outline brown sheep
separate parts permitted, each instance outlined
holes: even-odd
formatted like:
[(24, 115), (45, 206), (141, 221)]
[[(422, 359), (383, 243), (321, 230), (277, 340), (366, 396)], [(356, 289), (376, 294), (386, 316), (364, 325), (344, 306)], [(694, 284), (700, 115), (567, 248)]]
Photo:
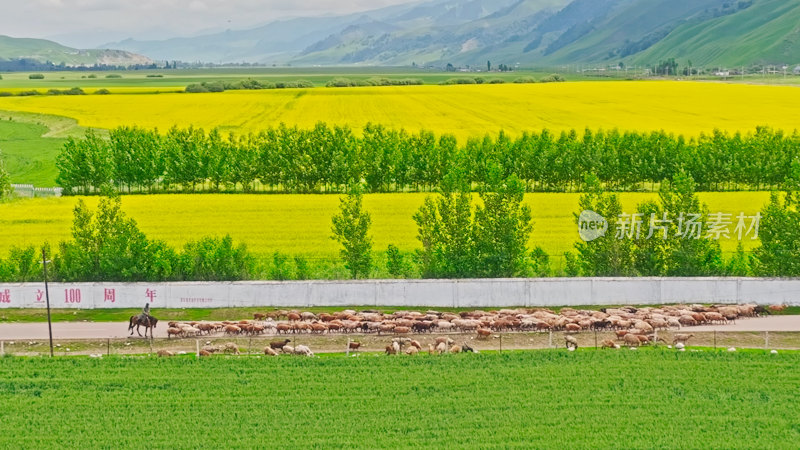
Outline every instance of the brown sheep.
[(361, 345), (361, 343), (360, 342), (352, 341), (354, 342), (349, 342), (348, 347), (348, 349), (353, 351), (356, 352), (357, 352)]
[(300, 314), (298, 314), (293, 312), (291, 313), (286, 314), (288, 321), (293, 322), (299, 321), (301, 318)]
[(454, 342), (451, 338), (447, 337), (437, 337), (435, 340), (435, 345), (438, 345), (442, 343), (446, 344), (447, 346), (455, 344), (454, 343)]
[(259, 320), (264, 321), (262, 320), (266, 319), (267, 315), (263, 313), (254, 313), (254, 320)]
[(233, 325), (226, 325), (224, 329), (225, 334), (229, 335), (234, 334), (240, 334), (242, 330), (239, 326)]
[(407, 334), (411, 332), (411, 328), (410, 327), (400, 326), (396, 326), (394, 329), (394, 333), (399, 334)]
[(566, 332), (570, 332), (573, 333), (581, 331), (581, 325), (569, 323), (565, 325), (565, 328)]
[(449, 350), (449, 352), (454, 354), (457, 353), (461, 353), (463, 350), (463, 348), (459, 345), (453, 345)]
[(565, 344), (567, 349), (572, 348), (577, 349), (578, 347), (578, 342), (576, 338), (572, 336), (566, 336), (564, 337), (565, 341)]
[(167, 331), (168, 339), (172, 337), (173, 336), (180, 336), (183, 332), (183, 330), (179, 328), (171, 327), (167, 329)]
[(673, 337), (673, 345), (675, 345), (678, 343), (683, 343), (685, 346), (689, 339), (693, 337), (693, 334), (675, 334)]
[(626, 334), (623, 338), (624, 343), (628, 346), (631, 347), (638, 347), (641, 345), (641, 341), (639, 339), (637, 335), (631, 334)]
[(422, 348), (421, 345), (418, 341), (414, 340), (409, 341), (409, 345), (418, 349), (419, 350), (423, 349)]
[(289, 339), (285, 339), (281, 341), (271, 341), (269, 344), (270, 348), (275, 349), (281, 349), (288, 344), (288, 343), (292, 341)]
[(164, 349), (162, 349), (158, 351), (157, 354), (159, 357), (171, 357), (175, 355), (175, 353), (171, 351)]
[(322, 323), (312, 323), (311, 326), (311, 332), (314, 333), (322, 334), (328, 331), (328, 326)]
[(619, 348), (619, 346), (613, 341), (609, 339), (606, 339), (601, 342), (601, 347), (602, 349), (609, 348)]
[(235, 343), (229, 342), (224, 345), (223, 350), (226, 353), (231, 352), (236, 355), (239, 355), (240, 353), (238, 346)]
[(484, 328), (479, 328), (477, 331), (478, 337), (484, 339), (489, 337), (492, 333), (492, 331)]
[(212, 352), (210, 352), (206, 350), (202, 349), (201, 351), (200, 349), (199, 355), (200, 357), (204, 357), (211, 356)]

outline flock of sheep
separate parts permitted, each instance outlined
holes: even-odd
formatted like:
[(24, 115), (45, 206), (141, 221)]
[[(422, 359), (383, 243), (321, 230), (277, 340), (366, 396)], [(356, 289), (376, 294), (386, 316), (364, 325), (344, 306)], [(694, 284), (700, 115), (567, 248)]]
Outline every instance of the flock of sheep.
[[(491, 311), (476, 310), (457, 313), (431, 311), (399, 311), (388, 313), (370, 310), (360, 311), (348, 310), (332, 313), (313, 313), (308, 311), (282, 310), (254, 314), (253, 319), (236, 321), (204, 322), (169, 322), (168, 337), (195, 337), (203, 335), (218, 335), (233, 336), (319, 334), (347, 333), (388, 335), (392, 338), (385, 348), (385, 354), (396, 355), (403, 354), (414, 355), (423, 351), (433, 354), (477, 352), (466, 343), (458, 345), (450, 337), (436, 337), (426, 348), (418, 341), (406, 335), (431, 333), (474, 333), (476, 339), (488, 339), (496, 332), (530, 331), (548, 332), (553, 331), (565, 331), (565, 343), (568, 349), (577, 349), (578, 343), (573, 334), (583, 331), (614, 331), (617, 340), (605, 339), (599, 344), (601, 348), (637, 347), (665, 340), (657, 337), (657, 330), (673, 330), (704, 324), (725, 324), (743, 317), (752, 317), (784, 309), (782, 305), (766, 307), (753, 304), (707, 306), (696, 304), (638, 308), (634, 307), (606, 308), (598, 310), (584, 310), (564, 308), (557, 312), (543, 308), (522, 308)], [(291, 340), (284, 335), (284, 339), (272, 341), (262, 352), (269, 357), (284, 354), (314, 356), (310, 348), (304, 345), (291, 346)], [(220, 346), (205, 345), (199, 352), (200, 356), (208, 356), (214, 353), (239, 353), (238, 345), (230, 342)], [(682, 333), (672, 334), (672, 345), (682, 348), (693, 335)], [(357, 352), (362, 344), (356, 341), (349, 341), (347, 351)], [(169, 356), (170, 352), (165, 350), (163, 356)]]
[[(169, 322), (168, 337), (193, 337), (202, 335), (223, 334), (229, 336), (269, 334), (274, 335), (353, 333), (397, 335), (432, 333), (475, 333), (482, 339), (496, 332), (525, 331), (564, 331), (570, 333), (593, 330), (602, 331), (617, 331), (623, 341), (625, 334), (650, 335), (655, 330), (679, 329), (683, 327), (707, 324), (725, 324), (743, 317), (751, 317), (784, 307), (777, 305), (766, 308), (755, 304), (706, 306), (698, 304), (635, 308), (636, 307), (606, 308), (599, 310), (583, 310), (564, 308), (557, 313), (546, 308), (524, 308), (489, 311), (476, 310), (457, 313), (430, 311), (399, 311), (388, 313), (348, 310), (332, 313), (313, 313), (308, 311), (278, 310), (266, 313), (256, 313), (251, 320), (211, 322)], [(632, 337), (625, 342), (634, 345)]]

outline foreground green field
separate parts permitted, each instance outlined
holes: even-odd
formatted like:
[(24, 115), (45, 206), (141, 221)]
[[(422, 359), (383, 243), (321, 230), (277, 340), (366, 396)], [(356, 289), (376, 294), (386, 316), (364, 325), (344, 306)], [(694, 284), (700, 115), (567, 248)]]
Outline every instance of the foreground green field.
[[(150, 237), (164, 240), (173, 245), (180, 245), (204, 235), (231, 235), (236, 241), (245, 242), (255, 254), (266, 256), (276, 251), (292, 255), (300, 254), (315, 258), (336, 258), (338, 245), (331, 238), (331, 217), (338, 211), (339, 195), (180, 194), (125, 196), (122, 201), (124, 211), (136, 220), (143, 231)], [(55, 243), (69, 238), (72, 220), (72, 209), (78, 200), (77, 196), (45, 199), (23, 199), (0, 205), (0, 255), (6, 254), (12, 245)], [(390, 243), (405, 251), (411, 251), (421, 246), (416, 238), (417, 229), (412, 217), (429, 194), (419, 193), (369, 194), (364, 197), (364, 207), (372, 214), (372, 232), (375, 251), (384, 251)], [(534, 193), (525, 195), (525, 203), (532, 207), (534, 230), (529, 247), (540, 246), (549, 254), (557, 256), (570, 249), (579, 237), (573, 217), (578, 208), (579, 193)], [(700, 200), (708, 204), (711, 213), (724, 213), (754, 215), (768, 201), (769, 192), (727, 192), (723, 193), (700, 193)], [(624, 193), (620, 196), (625, 213), (634, 213), (637, 204), (658, 197), (652, 193)], [(723, 239), (723, 251), (735, 251), (737, 240)], [(748, 250), (759, 242), (748, 238), (742, 241)], [(94, 209), (98, 197), (87, 197), (86, 203)]]
[(260, 447), (281, 448), (375, 448), (423, 446), (430, 448), (530, 447), (534, 448), (796, 448), (800, 433), (796, 406), (800, 353), (745, 352), (603, 351), (588, 350), (571, 353), (563, 350), (472, 354), (409, 358), (366, 355), (357, 358), (329, 357), (230, 358), (218, 357), (198, 361), (191, 357), (169, 359), (147, 358), (0, 358), (0, 422), (9, 432), (0, 434), (0, 448), (83, 448), (133, 446), (184, 448)]
[(76, 119), (83, 126), (109, 129), (119, 126), (139, 126), (164, 130), (172, 126), (214, 128), (241, 133), (256, 132), (281, 123), (309, 128), (319, 121), (360, 129), (369, 122), (415, 131), (425, 128), (440, 134), (451, 133), (461, 140), (504, 130), (515, 136), (529, 130), (612, 129), (643, 131), (660, 130), (694, 136), (717, 129), (748, 132), (763, 124), (790, 132), (800, 123), (800, 90), (790, 86), (766, 86), (701, 82), (648, 81), (587, 82), (477, 85), (287, 89), (196, 94), (174, 93), (130, 95), (0, 97), (0, 109), (66, 116)]

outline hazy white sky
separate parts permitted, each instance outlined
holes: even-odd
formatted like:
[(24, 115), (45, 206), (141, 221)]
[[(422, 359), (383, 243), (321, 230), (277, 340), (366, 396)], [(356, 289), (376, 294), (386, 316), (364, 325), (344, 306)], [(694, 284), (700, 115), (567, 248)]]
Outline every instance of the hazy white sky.
[(164, 38), (199, 34), (203, 32), (245, 28), (260, 25), (275, 19), (290, 17), (348, 13), (379, 8), (385, 6), (414, 2), (419, 0), (0, 0), (0, 34), (18, 37), (55, 38), (68, 45), (88, 46), (129, 37), (143, 38)]

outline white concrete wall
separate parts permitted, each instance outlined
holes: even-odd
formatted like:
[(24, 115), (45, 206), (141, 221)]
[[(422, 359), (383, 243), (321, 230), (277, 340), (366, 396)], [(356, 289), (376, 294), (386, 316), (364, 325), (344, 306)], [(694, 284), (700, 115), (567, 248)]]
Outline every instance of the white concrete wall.
[[(545, 278), (539, 279), (411, 280), (252, 282), (98, 283), (51, 283), (49, 287), (51, 308), (141, 308), (147, 301), (155, 308), (210, 308), (252, 306), (275, 307), (354, 306), (461, 307), (487, 308), (511, 306), (555, 306), (687, 303), (737, 303), (754, 302), (762, 304), (786, 303), (800, 306), (800, 279), (716, 278)], [(45, 308), (44, 284), (40, 283), (0, 284), (0, 308)]]

